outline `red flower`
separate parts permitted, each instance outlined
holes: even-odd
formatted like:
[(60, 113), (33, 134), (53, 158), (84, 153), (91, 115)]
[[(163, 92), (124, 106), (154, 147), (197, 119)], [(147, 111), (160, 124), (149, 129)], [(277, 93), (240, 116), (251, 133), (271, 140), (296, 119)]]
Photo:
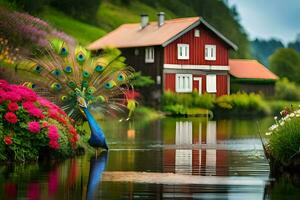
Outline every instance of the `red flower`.
[(12, 138), (11, 136), (4, 136), (4, 143), (7, 145), (11, 145), (13, 143)]
[(58, 149), (60, 145), (59, 145), (58, 141), (54, 140), (50, 140), (49, 143), (49, 147), (53, 148), (54, 149)]
[(7, 112), (4, 116), (5, 120), (8, 122), (13, 124), (17, 123), (18, 119), (16, 115), (12, 112)]
[(44, 128), (48, 127), (48, 122), (44, 121), (42, 124), (43, 129)]
[(14, 112), (18, 110), (19, 109), (18, 104), (14, 102), (10, 102), (8, 105), (8, 110), (12, 112)]

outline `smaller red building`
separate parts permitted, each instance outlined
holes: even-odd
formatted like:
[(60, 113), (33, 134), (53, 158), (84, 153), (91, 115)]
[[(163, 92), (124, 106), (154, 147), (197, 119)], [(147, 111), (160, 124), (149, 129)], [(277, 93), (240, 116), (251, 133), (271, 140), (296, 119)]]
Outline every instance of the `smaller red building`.
[(230, 78), (231, 92), (245, 92), (249, 93), (251, 92), (258, 93), (262, 93), (268, 96), (274, 95), (275, 91), (275, 83), (279, 78), (274, 74), (266, 67), (257, 61), (256, 60), (238, 59), (230, 59), (229, 62), (230, 71), (229, 72), (231, 76)]
[(218, 96), (228, 94), (230, 90), (229, 59), (229, 50), (237, 50), (237, 46), (219, 32), (201, 17), (197, 17), (174, 19), (165, 21), (163, 13), (158, 13), (158, 22), (148, 22), (148, 15), (141, 15), (141, 23), (137, 24), (125, 24), (89, 45), (88, 49), (98, 51), (106, 47), (115, 47), (120, 49), (127, 60), (127, 64), (131, 65), (138, 71), (142, 71), (142, 74), (150, 76), (156, 81), (156, 89), (159, 91), (171, 91), (181, 93), (190, 93), (196, 90), (199, 94), (208, 93), (215, 94)]

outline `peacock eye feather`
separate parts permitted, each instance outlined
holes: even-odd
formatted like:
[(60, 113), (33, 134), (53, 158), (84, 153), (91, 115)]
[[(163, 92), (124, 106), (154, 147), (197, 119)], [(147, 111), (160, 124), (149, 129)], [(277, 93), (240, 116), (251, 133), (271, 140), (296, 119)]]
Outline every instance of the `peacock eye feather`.
[(96, 90), (96, 88), (94, 87), (90, 87), (87, 89), (87, 93), (92, 95)]
[(51, 86), (51, 90), (52, 89), (55, 91), (60, 91), (62, 88), (61, 84), (57, 83), (53, 83)]
[(73, 70), (71, 66), (67, 66), (64, 68), (64, 72), (68, 74), (72, 73)]
[(120, 73), (117, 78), (118, 81), (124, 81), (125, 79), (125, 77), (123, 73)]
[(105, 97), (101, 95), (100, 95), (96, 97), (96, 101), (101, 103), (105, 102)]
[(89, 72), (85, 71), (83, 71), (82, 76), (85, 78), (89, 78), (90, 76)]
[(82, 82), (82, 88), (87, 88), (88, 86), (88, 81), (84, 80)]
[(42, 66), (38, 65), (36, 67), (35, 65), (34, 71), (37, 73), (41, 73), (43, 69)]
[(60, 51), (60, 55), (64, 57), (68, 55), (68, 51), (66, 47), (61, 47)]
[(52, 74), (52, 75), (56, 76), (60, 76), (61, 75), (61, 71), (58, 69), (56, 69), (51, 72)]
[(74, 81), (70, 81), (67, 83), (69, 87), (74, 88), (76, 87), (76, 83)]
[(61, 96), (61, 100), (64, 102), (68, 100), (68, 97), (64, 95), (65, 96)]
[(76, 57), (77, 62), (81, 64), (85, 61), (85, 55), (81, 52), (79, 52)]
[(101, 65), (97, 65), (95, 68), (95, 71), (98, 72), (102, 72), (104, 69), (105, 68)]
[(104, 87), (107, 89), (112, 89), (115, 85), (116, 84), (112, 81), (108, 81), (110, 82), (105, 83)]

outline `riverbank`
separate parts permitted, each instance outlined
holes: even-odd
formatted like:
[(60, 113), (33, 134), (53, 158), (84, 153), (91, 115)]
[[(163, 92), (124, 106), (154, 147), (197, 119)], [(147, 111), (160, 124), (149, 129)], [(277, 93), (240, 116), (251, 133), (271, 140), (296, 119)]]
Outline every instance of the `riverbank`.
[(291, 109), (300, 105), (300, 102), (294, 101), (288, 101), (273, 99), (267, 99), (257, 94), (235, 93), (237, 94), (226, 95), (219, 97), (214, 97), (214, 96), (205, 94), (200, 96), (196, 93), (188, 94), (178, 94), (166, 92), (163, 96), (161, 102), (161, 110), (169, 116), (210, 116), (212, 115), (217, 118), (234, 118), (241, 117), (245, 118), (254, 117), (260, 117), (274, 115), (279, 115), (280, 111), (287, 108)]

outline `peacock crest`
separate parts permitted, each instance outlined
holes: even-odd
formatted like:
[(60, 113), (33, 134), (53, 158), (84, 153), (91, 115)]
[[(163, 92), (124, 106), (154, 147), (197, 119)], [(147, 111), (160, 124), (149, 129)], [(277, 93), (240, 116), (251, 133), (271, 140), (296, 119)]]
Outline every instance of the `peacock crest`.
[[(69, 44), (59, 39), (54, 39), (50, 41), (50, 46), (41, 52), (41, 56), (34, 58), (27, 58), (16, 66), (16, 71), (24, 71), (27, 81), (30, 76), (31, 82), (27, 85), (33, 89), (42, 88), (47, 88), (70, 117), (76, 120), (81, 119), (82, 115), (81, 107), (86, 103), (86, 106), (95, 105), (104, 113), (109, 113), (114, 115), (114, 111), (125, 111), (127, 107), (126, 102), (126, 92), (132, 88), (130, 84), (130, 79), (134, 70), (124, 64), (125, 59), (121, 56), (119, 51), (115, 49), (107, 49), (102, 52), (100, 56), (94, 56), (87, 50), (83, 47)], [(28, 77), (25, 73), (29, 73)]]

